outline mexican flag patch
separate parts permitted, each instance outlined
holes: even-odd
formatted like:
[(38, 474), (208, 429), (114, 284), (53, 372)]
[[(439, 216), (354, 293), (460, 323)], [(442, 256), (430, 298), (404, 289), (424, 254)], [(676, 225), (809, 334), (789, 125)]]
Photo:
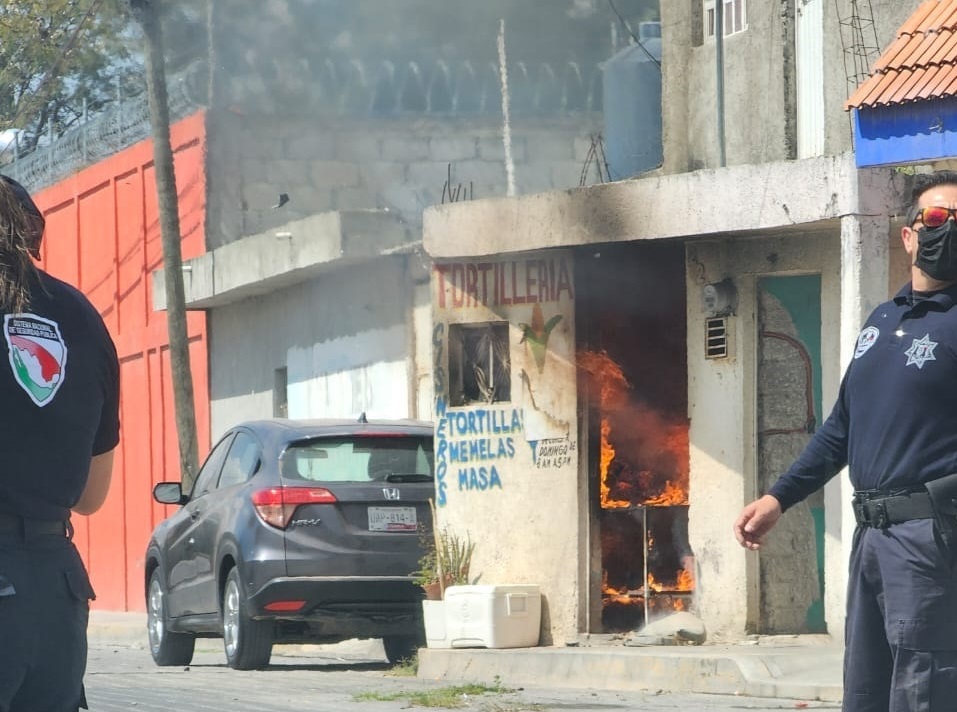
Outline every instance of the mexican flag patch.
[(57, 323), (32, 314), (5, 315), (3, 329), (14, 378), (37, 406), (43, 407), (52, 401), (64, 379), (67, 356), (67, 348), (60, 334)]

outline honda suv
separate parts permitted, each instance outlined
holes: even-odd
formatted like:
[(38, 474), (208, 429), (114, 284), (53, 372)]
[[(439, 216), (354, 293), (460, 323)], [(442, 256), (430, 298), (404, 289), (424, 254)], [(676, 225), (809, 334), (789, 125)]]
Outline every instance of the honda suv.
[(188, 494), (177, 481), (154, 486), (155, 500), (181, 507), (155, 528), (146, 551), (145, 576), (149, 644), (157, 665), (186, 665), (191, 661), (196, 637), (223, 637), (228, 666), (242, 670), (267, 666), (274, 643), (335, 642), (352, 638), (382, 638), (388, 660), (394, 662), (412, 654), (424, 638), (421, 607), (422, 591), (411, 579), (422, 553), (421, 542), (433, 527), (428, 503), (434, 492), (433, 430), (429, 423), (414, 421), (367, 421), (363, 415), (358, 421), (298, 421), (277, 419), (246, 422), (230, 429), (212, 449)]

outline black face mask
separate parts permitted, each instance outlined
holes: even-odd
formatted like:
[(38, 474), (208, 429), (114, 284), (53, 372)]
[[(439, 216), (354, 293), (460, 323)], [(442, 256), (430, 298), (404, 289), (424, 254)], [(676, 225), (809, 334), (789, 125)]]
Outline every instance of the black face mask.
[(940, 281), (950, 281), (957, 280), (957, 222), (949, 220), (938, 228), (929, 228), (925, 227), (918, 230), (918, 246), (916, 258), (914, 264), (927, 274), (931, 278)]

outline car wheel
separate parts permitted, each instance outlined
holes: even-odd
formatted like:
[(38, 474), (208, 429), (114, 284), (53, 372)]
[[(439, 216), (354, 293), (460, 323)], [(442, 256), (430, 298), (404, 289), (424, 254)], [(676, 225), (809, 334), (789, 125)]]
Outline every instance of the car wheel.
[(151, 654), (156, 664), (162, 666), (180, 666), (190, 664), (194, 653), (195, 637), (190, 634), (176, 633), (169, 631), (166, 607), (166, 593), (160, 570), (156, 569), (152, 574), (149, 583), (147, 601), (147, 618), (148, 636)]
[(238, 569), (234, 567), (228, 574), (223, 594), (222, 617), (224, 645), (228, 664), (231, 668), (241, 670), (259, 669), (268, 665), (272, 649), (272, 623), (268, 621), (258, 621), (251, 618), (246, 614), (246, 597), (240, 581)]
[(422, 645), (422, 640), (417, 636), (387, 636), (383, 638), (383, 645), (388, 662), (394, 665), (413, 658), (417, 655), (418, 648)]

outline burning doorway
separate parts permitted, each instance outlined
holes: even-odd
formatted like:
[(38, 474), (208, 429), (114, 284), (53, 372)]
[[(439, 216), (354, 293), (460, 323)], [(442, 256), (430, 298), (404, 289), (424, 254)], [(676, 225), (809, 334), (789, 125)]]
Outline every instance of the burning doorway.
[(693, 556), (688, 539), (689, 445), (688, 441), (686, 315), (684, 248), (679, 242), (606, 246), (578, 262), (578, 349), (579, 381), (588, 422), (588, 450), (593, 571), (589, 623), (589, 632), (623, 632), (638, 629), (657, 613), (688, 609), (694, 586)]

